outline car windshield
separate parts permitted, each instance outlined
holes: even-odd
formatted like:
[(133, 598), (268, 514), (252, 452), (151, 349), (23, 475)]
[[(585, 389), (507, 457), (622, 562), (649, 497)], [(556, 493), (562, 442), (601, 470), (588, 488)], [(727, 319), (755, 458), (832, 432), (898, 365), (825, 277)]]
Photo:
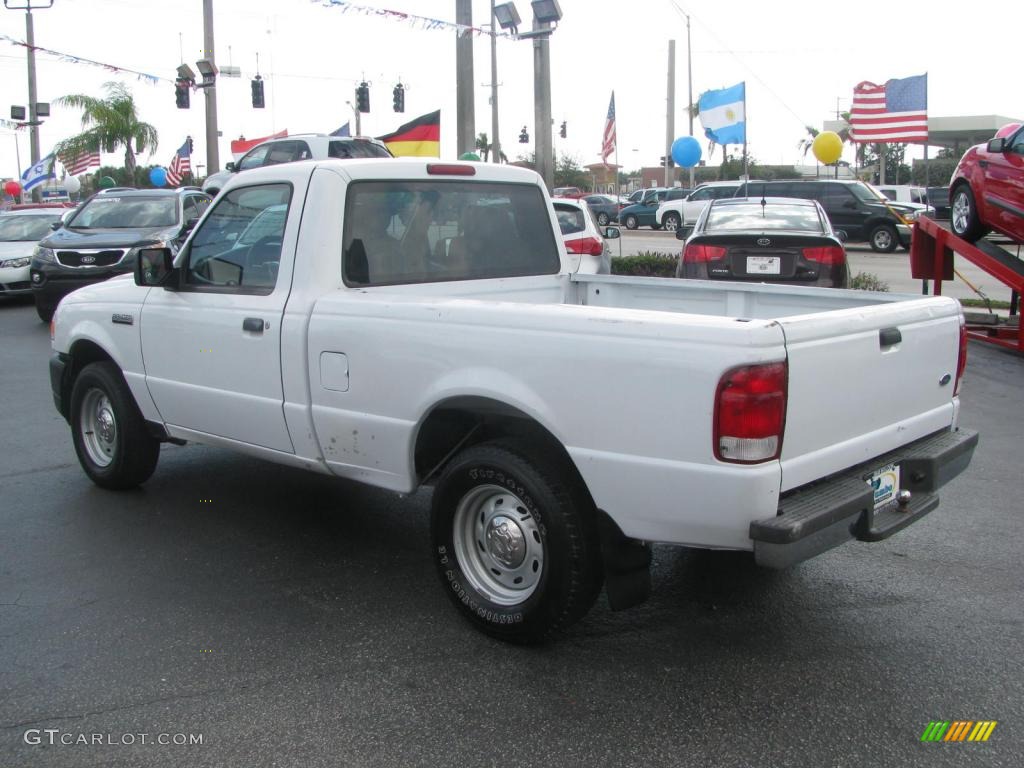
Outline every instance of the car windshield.
[(0, 242), (35, 242), (42, 239), (51, 232), (51, 223), (58, 222), (62, 219), (59, 215), (6, 215), (0, 216)]
[(83, 206), (69, 222), (67, 226), (78, 229), (135, 228), (166, 227), (175, 225), (178, 219), (177, 200), (172, 197), (150, 197), (140, 196), (122, 197), (115, 195), (101, 195), (93, 198)]
[(890, 201), (880, 190), (865, 182), (858, 182), (858, 183), (850, 185), (850, 189), (857, 198), (863, 201), (870, 202), (876, 202), (880, 200), (887, 202)]
[(709, 212), (705, 228), (705, 232), (717, 232), (751, 230), (761, 231), (768, 230), (790, 230), (823, 233), (823, 226), (816, 209), (813, 205), (793, 205), (774, 203), (769, 203), (762, 207), (759, 203), (752, 202), (748, 204), (732, 204), (713, 207)]

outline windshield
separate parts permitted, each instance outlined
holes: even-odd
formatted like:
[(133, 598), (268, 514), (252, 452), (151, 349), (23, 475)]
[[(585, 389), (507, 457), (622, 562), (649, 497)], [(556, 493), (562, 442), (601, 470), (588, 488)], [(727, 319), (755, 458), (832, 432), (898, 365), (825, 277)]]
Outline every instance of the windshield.
[(859, 182), (848, 187), (858, 199), (868, 202), (875, 202), (880, 201), (888, 202), (888, 198), (877, 189), (871, 185), (865, 182)]
[(50, 225), (54, 222), (59, 222), (61, 217), (57, 215), (44, 215), (20, 216), (12, 215), (0, 216), (0, 242), (35, 242), (41, 240), (52, 231)]
[(178, 223), (177, 198), (169, 197), (147, 197), (141, 196), (121, 197), (114, 195), (102, 195), (93, 198), (83, 206), (69, 222), (68, 226), (76, 229), (139, 228), (152, 228), (173, 226)]
[(734, 204), (712, 207), (708, 215), (704, 232), (719, 232), (749, 230), (763, 231), (768, 230), (784, 230), (805, 231), (819, 233), (823, 232), (823, 226), (814, 205), (766, 204), (763, 208), (759, 203), (753, 204)]

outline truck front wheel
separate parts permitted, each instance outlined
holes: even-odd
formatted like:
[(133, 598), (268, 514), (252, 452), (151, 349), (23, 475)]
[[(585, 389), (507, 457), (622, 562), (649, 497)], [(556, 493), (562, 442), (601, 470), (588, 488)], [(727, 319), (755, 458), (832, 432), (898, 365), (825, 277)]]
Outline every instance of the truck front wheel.
[(501, 440), (472, 446), (454, 458), (444, 472), (434, 491), (432, 513), (432, 540), (436, 565), (446, 591), (462, 614), (482, 631), (503, 640), (520, 643), (544, 641), (585, 615), (599, 594), (603, 580), (596, 516), (588, 495), (564, 458), (550, 452), (539, 452), (522, 443)]
[(890, 224), (885, 223), (875, 226), (871, 231), (869, 238), (869, 243), (873, 251), (888, 253), (894, 251), (898, 243), (898, 238), (896, 228)]
[(117, 490), (135, 487), (150, 477), (155, 469), (160, 451), (160, 442), (148, 433), (145, 422), (119, 369), (112, 362), (95, 362), (84, 367), (74, 382), (71, 397), (71, 424), (75, 450), (82, 468), (94, 483), (104, 488)]

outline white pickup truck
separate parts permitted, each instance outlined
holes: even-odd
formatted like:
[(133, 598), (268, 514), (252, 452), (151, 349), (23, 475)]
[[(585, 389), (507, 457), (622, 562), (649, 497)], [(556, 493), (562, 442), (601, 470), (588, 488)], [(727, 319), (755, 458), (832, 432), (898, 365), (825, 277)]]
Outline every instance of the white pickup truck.
[(417, 160), (308, 161), (253, 170), (232, 178), (173, 260), (168, 250), (143, 250), (135, 273), (75, 291), (61, 302), (55, 316), (50, 374), (56, 406), (70, 424), (76, 451), (86, 475), (103, 488), (122, 489), (143, 483), (155, 469), (161, 442), (196, 441), (312, 472), (345, 477), (406, 494), (432, 484), (432, 546), (439, 576), (456, 606), (480, 628), (507, 641), (544, 640), (586, 613), (604, 586), (612, 609), (627, 607), (647, 597), (651, 542), (751, 551), (761, 565), (783, 568), (849, 540), (881, 540), (937, 507), (937, 489), (969, 464), (978, 435), (957, 428), (959, 382), (967, 359), (961, 312), (954, 299), (747, 284), (571, 274), (552, 207), (537, 174), (513, 167)]

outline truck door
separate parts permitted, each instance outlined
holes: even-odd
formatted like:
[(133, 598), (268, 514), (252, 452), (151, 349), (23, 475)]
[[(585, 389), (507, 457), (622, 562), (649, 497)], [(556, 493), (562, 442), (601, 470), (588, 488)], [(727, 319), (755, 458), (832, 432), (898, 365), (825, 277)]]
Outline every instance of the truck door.
[(285, 227), (289, 216), (301, 215), (292, 202), (292, 186), (283, 182), (237, 188), (219, 198), (176, 262), (181, 268), (181, 280), (174, 290), (153, 289), (149, 294), (142, 310), (141, 332), (148, 387), (165, 424), (286, 452), (294, 452), (283, 414), (280, 337), (283, 312), (289, 291), (297, 226)]

